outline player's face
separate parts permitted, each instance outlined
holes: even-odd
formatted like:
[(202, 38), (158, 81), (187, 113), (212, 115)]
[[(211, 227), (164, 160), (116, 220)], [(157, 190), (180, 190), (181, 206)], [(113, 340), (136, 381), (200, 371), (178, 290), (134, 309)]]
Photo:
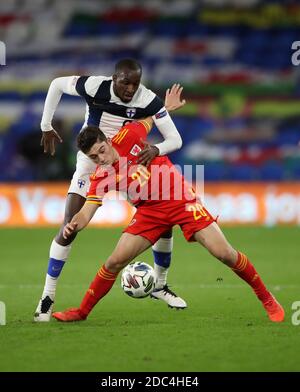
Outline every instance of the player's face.
[(110, 140), (106, 140), (108, 141), (97, 142), (94, 144), (86, 155), (95, 163), (98, 165), (111, 165), (115, 162), (116, 158), (116, 155)]
[(113, 75), (113, 86), (114, 92), (124, 103), (129, 103), (132, 99), (139, 86), (141, 78), (141, 74), (139, 71), (125, 70)]

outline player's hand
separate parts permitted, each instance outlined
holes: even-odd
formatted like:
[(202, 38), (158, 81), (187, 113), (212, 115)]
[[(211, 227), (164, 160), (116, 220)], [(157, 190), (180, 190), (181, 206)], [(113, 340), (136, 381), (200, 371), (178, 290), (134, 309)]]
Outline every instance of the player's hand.
[(40, 145), (43, 146), (44, 150), (44, 153), (49, 153), (49, 151), (52, 157), (55, 153), (55, 143), (57, 142), (62, 143), (63, 141), (58, 132), (53, 129), (50, 131), (42, 132), (42, 136)]
[(77, 222), (68, 222), (64, 227), (63, 232), (63, 236), (66, 240), (67, 239), (76, 231), (78, 224)]
[(173, 111), (178, 109), (182, 107), (187, 103), (184, 99), (181, 99), (181, 94), (184, 88), (177, 83), (172, 85), (171, 89), (167, 89), (165, 97), (165, 106), (168, 111)]
[(152, 159), (159, 155), (159, 150), (156, 146), (143, 142), (144, 146), (144, 149), (138, 153), (138, 163), (147, 167), (150, 163)]

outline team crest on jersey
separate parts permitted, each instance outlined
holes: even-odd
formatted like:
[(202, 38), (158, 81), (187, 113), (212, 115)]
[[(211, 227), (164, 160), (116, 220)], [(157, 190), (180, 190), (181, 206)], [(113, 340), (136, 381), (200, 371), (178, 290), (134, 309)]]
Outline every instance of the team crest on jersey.
[(86, 181), (82, 179), (78, 179), (77, 183), (79, 187), (80, 188), (84, 187), (84, 186), (86, 182)]
[(142, 150), (141, 147), (136, 144), (132, 147), (132, 148), (130, 152), (131, 155), (137, 156), (140, 151)]
[(126, 112), (127, 117), (132, 118), (133, 118), (136, 113), (136, 108), (128, 108), (127, 107)]

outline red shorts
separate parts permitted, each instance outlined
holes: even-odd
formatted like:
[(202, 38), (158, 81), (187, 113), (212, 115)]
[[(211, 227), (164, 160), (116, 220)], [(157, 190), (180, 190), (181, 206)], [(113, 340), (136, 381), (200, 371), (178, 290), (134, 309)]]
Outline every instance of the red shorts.
[(134, 235), (140, 235), (147, 239), (153, 244), (162, 236), (162, 234), (176, 225), (180, 225), (182, 231), (187, 241), (194, 241), (193, 237), (194, 233), (206, 227), (216, 221), (206, 209), (195, 199), (194, 201), (177, 200), (173, 201), (173, 200), (149, 204), (145, 204), (137, 208), (136, 212), (126, 229), (123, 231)]

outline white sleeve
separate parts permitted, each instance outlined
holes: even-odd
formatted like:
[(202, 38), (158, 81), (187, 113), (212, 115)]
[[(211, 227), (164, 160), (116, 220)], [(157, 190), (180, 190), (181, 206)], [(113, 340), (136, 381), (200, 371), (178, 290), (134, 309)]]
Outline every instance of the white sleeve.
[(155, 124), (165, 140), (162, 142), (155, 145), (159, 150), (159, 155), (165, 155), (170, 153), (176, 150), (181, 148), (182, 144), (182, 140), (180, 135), (173, 121), (170, 116), (165, 107), (163, 107), (158, 113), (152, 117)]
[(44, 107), (41, 123), (41, 128), (43, 132), (52, 130), (52, 124), (51, 126), (52, 121), (55, 111), (63, 93), (69, 94), (70, 95), (79, 96), (75, 89), (76, 83), (79, 77), (80, 76), (72, 76), (68, 77), (60, 77), (53, 80), (50, 85), (45, 102)]

